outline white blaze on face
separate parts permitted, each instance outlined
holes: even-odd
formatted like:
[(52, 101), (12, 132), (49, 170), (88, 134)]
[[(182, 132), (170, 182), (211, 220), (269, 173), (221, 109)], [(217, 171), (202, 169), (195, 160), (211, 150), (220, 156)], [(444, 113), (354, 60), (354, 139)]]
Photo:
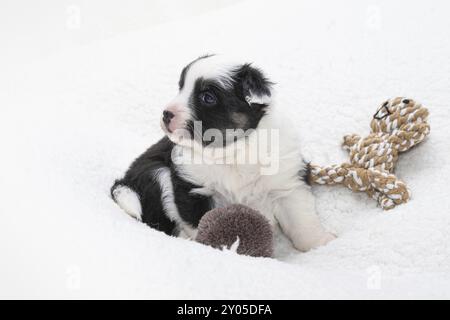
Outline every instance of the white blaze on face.
[(164, 110), (171, 112), (174, 116), (166, 127), (161, 118), (161, 126), (171, 140), (178, 144), (181, 139), (191, 137), (186, 129), (186, 124), (190, 121), (195, 121), (193, 113), (193, 109), (190, 103), (191, 97), (193, 96), (197, 80), (201, 78), (216, 81), (225, 88), (232, 86), (232, 76), (233, 70), (240, 64), (221, 56), (210, 56), (212, 57), (202, 58), (191, 64), (186, 73), (183, 87), (176, 96), (167, 106)]

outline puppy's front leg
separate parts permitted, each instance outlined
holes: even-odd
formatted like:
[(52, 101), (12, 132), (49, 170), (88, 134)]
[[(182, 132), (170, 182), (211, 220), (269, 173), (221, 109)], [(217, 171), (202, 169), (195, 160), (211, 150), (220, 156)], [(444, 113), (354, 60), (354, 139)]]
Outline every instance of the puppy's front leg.
[(275, 216), (282, 230), (291, 240), (296, 248), (301, 251), (307, 251), (313, 248), (324, 245), (336, 238), (336, 236), (326, 231), (322, 225), (315, 211), (315, 198), (309, 189), (305, 187), (296, 190), (286, 198), (281, 199), (282, 204)]

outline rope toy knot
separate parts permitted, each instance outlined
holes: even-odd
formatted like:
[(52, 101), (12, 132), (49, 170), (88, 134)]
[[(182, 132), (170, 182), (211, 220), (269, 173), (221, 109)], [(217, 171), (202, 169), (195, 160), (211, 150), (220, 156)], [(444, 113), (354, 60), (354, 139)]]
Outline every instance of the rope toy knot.
[(355, 134), (345, 135), (344, 137), (342, 145), (344, 149), (349, 150), (353, 147), (360, 142), (361, 138), (359, 135)]
[(426, 136), (430, 133), (430, 127), (427, 121), (429, 114), (428, 109), (411, 99), (399, 97), (384, 102), (374, 115), (370, 125), (371, 131), (369, 135), (363, 138), (357, 134), (345, 135), (342, 147), (349, 151), (350, 162), (339, 165), (335, 165), (324, 167), (316, 165), (311, 165), (310, 181), (319, 184), (325, 184), (329, 185), (342, 184), (354, 191), (366, 192), (372, 198), (376, 199), (381, 207), (385, 210), (389, 210), (400, 204), (405, 203), (410, 199), (410, 192), (405, 183), (397, 178), (393, 173), (399, 154), (412, 148), (425, 140)]

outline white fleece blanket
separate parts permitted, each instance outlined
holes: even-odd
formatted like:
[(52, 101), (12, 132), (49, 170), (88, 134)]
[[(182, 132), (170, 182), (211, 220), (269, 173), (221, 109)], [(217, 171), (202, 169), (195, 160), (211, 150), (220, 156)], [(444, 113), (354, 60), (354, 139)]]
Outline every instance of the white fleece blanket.
[[(262, 1), (250, 0), (216, 12), (125, 34), (73, 50), (61, 52), (35, 64), (16, 69), (0, 77), (1, 133), (0, 182), (0, 297), (55, 298), (384, 298), (450, 298), (450, 68), (449, 1), (378, 1), (375, 7), (372, 1)], [(189, 241), (166, 236), (128, 217), (109, 199), (109, 188), (114, 179), (122, 174), (133, 159), (163, 135), (158, 123), (162, 107), (176, 92), (179, 73), (184, 64), (202, 54), (216, 52), (241, 56), (262, 67), (276, 84), (279, 112), (287, 113), (295, 121), (308, 158), (319, 164), (339, 163), (347, 159), (347, 153), (340, 149), (341, 137), (348, 132), (367, 134), (371, 116), (382, 101), (393, 96), (406, 96), (420, 101), (430, 109), (431, 136), (421, 146), (400, 157), (396, 174), (407, 182), (413, 193), (411, 202), (386, 213), (364, 194), (355, 194), (342, 187), (313, 187), (321, 221), (340, 238), (324, 247), (305, 253), (296, 252), (285, 239), (279, 236), (276, 246), (277, 259), (250, 258), (216, 250)]]

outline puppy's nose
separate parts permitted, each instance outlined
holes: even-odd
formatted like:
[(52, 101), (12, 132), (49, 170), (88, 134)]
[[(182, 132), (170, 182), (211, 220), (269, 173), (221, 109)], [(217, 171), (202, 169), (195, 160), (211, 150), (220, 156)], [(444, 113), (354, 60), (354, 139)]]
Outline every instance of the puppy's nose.
[(163, 121), (166, 126), (170, 123), (171, 119), (173, 119), (175, 116), (171, 111), (165, 110), (163, 112)]

